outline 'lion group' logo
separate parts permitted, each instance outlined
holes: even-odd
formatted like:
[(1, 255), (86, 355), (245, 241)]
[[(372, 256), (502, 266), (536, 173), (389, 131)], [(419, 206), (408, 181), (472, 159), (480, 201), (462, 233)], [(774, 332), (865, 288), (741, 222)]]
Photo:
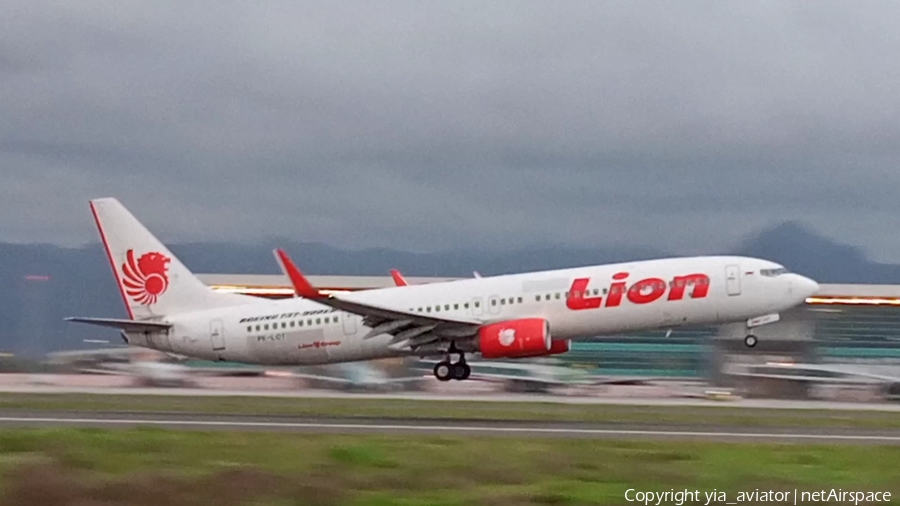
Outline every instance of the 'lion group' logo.
[(144, 305), (151, 305), (157, 302), (159, 296), (165, 292), (169, 283), (167, 272), (170, 259), (161, 253), (153, 252), (143, 254), (139, 259), (135, 260), (134, 250), (128, 250), (126, 260), (122, 265), (124, 277), (123, 282), (127, 294), (137, 302)]
[(508, 346), (512, 345), (515, 340), (515, 329), (504, 329), (500, 331), (499, 340), (500, 344), (504, 346)]

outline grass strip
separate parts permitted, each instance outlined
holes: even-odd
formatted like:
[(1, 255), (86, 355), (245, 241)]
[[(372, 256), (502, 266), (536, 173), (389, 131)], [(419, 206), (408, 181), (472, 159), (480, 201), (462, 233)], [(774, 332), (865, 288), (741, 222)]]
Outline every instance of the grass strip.
[[(286, 505), (430, 505), (633, 504), (624, 497), (629, 488), (644, 492), (701, 491), (701, 497), (688, 498), (683, 504), (707, 504), (706, 492), (718, 492), (716, 503), (769, 504), (775, 501), (741, 500), (737, 494), (758, 491), (800, 492), (831, 491), (891, 492), (894, 501), (900, 494), (896, 471), (900, 466), (900, 447), (882, 446), (654, 442), (473, 437), (424, 437), (179, 431), (143, 428), (123, 430), (77, 429), (25, 429), (0, 431), (0, 503), (7, 505), (112, 504), (121, 506)], [(801, 501), (797, 504), (845, 504), (849, 501)], [(675, 496), (661, 504), (678, 504)]]

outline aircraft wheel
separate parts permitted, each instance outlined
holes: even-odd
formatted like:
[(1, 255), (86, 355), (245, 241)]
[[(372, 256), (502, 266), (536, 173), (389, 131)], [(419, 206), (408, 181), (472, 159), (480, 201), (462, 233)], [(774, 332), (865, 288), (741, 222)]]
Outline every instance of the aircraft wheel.
[(433, 371), (436, 378), (440, 381), (448, 381), (455, 376), (454, 371), (455, 368), (451, 365), (449, 361), (442, 361), (435, 365)]
[(463, 380), (467, 379), (470, 375), (471, 371), (470, 367), (464, 362), (459, 362), (453, 365), (453, 373), (454, 379), (459, 380)]
[(755, 347), (758, 341), (756, 337), (755, 336), (751, 334), (752, 335), (747, 335), (744, 340), (745, 345), (749, 348), (751, 348)]

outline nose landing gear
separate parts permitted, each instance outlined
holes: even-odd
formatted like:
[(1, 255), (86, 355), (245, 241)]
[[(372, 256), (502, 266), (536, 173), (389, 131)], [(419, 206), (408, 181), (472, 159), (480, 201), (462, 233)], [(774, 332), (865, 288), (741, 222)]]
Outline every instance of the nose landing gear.
[(757, 337), (751, 333), (753, 328), (774, 323), (780, 321), (780, 313), (771, 313), (762, 316), (749, 319), (746, 323), (748, 334), (743, 341), (746, 347), (751, 348), (755, 347), (758, 342)]

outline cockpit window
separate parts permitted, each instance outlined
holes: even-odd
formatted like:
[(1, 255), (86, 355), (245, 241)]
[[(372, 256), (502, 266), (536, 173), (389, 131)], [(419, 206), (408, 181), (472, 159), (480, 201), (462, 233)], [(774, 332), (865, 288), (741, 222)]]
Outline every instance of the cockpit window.
[(762, 276), (771, 277), (775, 277), (783, 274), (787, 274), (789, 271), (783, 267), (778, 268), (770, 269), (763, 269), (759, 272)]

